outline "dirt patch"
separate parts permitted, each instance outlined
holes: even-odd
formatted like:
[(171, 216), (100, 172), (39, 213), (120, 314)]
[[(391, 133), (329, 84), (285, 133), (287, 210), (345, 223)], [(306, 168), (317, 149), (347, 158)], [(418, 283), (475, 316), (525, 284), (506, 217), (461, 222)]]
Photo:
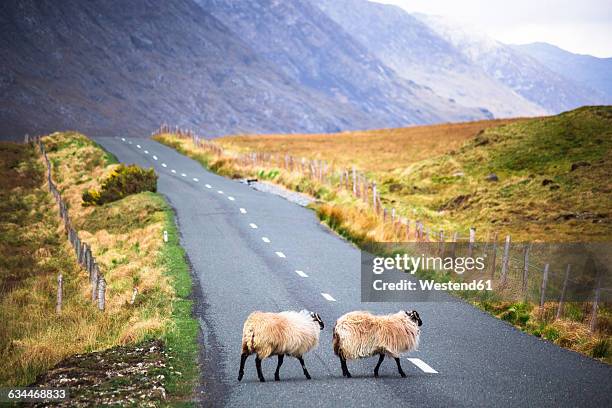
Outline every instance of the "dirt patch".
[(116, 347), (100, 352), (75, 355), (64, 360), (46, 373), (38, 377), (32, 386), (50, 388), (66, 388), (71, 398), (64, 402), (40, 403), (34, 406), (39, 407), (56, 406), (63, 407), (100, 406), (118, 405), (123, 406), (156, 406), (166, 398), (165, 378), (173, 369), (163, 343), (158, 340), (149, 340), (136, 346)]

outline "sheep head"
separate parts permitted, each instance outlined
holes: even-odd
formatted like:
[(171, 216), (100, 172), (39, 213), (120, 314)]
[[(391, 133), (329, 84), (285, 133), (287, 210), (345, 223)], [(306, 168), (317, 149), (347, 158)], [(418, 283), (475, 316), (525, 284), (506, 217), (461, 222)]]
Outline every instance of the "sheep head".
[(324, 329), (324, 324), (321, 318), (318, 313), (312, 312), (310, 312), (310, 316), (312, 317), (313, 321), (318, 323), (320, 327), (320, 331)]
[(413, 310), (414, 311), (404, 311), (407, 316), (415, 323), (420, 327), (421, 325), (422, 327), (422, 321), (417, 311)]

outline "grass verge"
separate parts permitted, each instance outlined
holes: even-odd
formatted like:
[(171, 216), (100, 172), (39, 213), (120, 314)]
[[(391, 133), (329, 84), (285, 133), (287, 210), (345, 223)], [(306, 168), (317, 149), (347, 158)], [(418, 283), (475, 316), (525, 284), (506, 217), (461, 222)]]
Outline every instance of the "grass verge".
[[(71, 132), (53, 134), (43, 139), (53, 166), (53, 176), (69, 208), (73, 224), (82, 239), (90, 245), (107, 282), (107, 309), (101, 314), (90, 301), (90, 288), (86, 273), (79, 268), (60, 225), (55, 204), (46, 187), (43, 166), (39, 155), (31, 145), (0, 144), (0, 165), (5, 176), (0, 181), (1, 206), (0, 239), (0, 314), (5, 317), (0, 320), (0, 355), (2, 359), (0, 382), (3, 386), (29, 385), (39, 375), (71, 355), (103, 350), (116, 346), (134, 346), (155, 339), (163, 340), (169, 359), (163, 367), (164, 385), (167, 389), (167, 404), (190, 405), (198, 378), (198, 364), (197, 321), (192, 317), (191, 278), (185, 255), (179, 244), (173, 212), (162, 196), (154, 193), (139, 193), (102, 206), (86, 207), (81, 206), (81, 192), (94, 186), (116, 166), (116, 159), (83, 135)], [(55, 314), (56, 277), (61, 272), (64, 277), (64, 306), (60, 315)], [(133, 305), (129, 301), (134, 287), (138, 287), (139, 293)], [(163, 244), (162, 230), (169, 231), (169, 243)]]

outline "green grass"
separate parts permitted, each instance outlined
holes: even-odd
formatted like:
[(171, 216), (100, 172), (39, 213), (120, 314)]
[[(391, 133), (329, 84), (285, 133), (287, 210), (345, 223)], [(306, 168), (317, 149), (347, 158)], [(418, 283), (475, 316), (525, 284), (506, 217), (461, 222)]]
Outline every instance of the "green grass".
[[(198, 355), (198, 336), (199, 324), (193, 316), (192, 281), (184, 250), (180, 245), (173, 211), (164, 201), (165, 211), (165, 229), (168, 233), (168, 241), (164, 246), (159, 257), (159, 261), (168, 275), (172, 278), (172, 285), (176, 294), (172, 309), (172, 325), (163, 337), (169, 353), (173, 358), (172, 363), (175, 370), (179, 371), (181, 375), (176, 375), (171, 369), (168, 373), (167, 391), (173, 396), (175, 406), (180, 402), (185, 405), (192, 405), (193, 392), (197, 384), (199, 376)], [(161, 200), (163, 198), (156, 194)]]

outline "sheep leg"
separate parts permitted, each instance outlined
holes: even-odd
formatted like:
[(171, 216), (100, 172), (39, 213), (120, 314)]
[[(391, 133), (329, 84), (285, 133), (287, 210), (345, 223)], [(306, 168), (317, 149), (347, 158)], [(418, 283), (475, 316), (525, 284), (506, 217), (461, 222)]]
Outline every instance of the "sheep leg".
[(256, 364), (257, 374), (260, 381), (261, 382), (265, 382), (265, 379), (262, 372), (261, 363), (262, 360), (258, 357), (260, 356), (256, 356), (255, 362)]
[(241, 381), (244, 375), (244, 369), (245, 363), (247, 359), (248, 355), (246, 352), (241, 354), (241, 359), (239, 373), (238, 377), (238, 381)]
[(405, 378), (406, 376), (406, 375), (402, 369), (400, 361), (401, 360), (397, 357), (395, 357), (395, 360), (397, 365), (398, 371), (401, 376)]
[(310, 380), (311, 378), (311, 377), (305, 366), (305, 364), (303, 358), (300, 356), (301, 357), (297, 357), (300, 362), (301, 365), (303, 369), (303, 372), (306, 378)]
[(280, 369), (283, 363), (284, 356), (283, 354), (279, 354), (278, 356), (278, 360), (277, 367), (275, 373), (275, 381), (280, 381), (280, 375), (279, 377)]
[(374, 377), (378, 377), (379, 375), (379, 369), (385, 357), (385, 355), (386, 354), (382, 353), (379, 355), (379, 359), (377, 364), (374, 370)]
[(351, 378), (351, 375), (347, 367), (346, 359), (344, 357), (340, 356), (339, 359), (340, 357), (342, 372), (344, 377)]

